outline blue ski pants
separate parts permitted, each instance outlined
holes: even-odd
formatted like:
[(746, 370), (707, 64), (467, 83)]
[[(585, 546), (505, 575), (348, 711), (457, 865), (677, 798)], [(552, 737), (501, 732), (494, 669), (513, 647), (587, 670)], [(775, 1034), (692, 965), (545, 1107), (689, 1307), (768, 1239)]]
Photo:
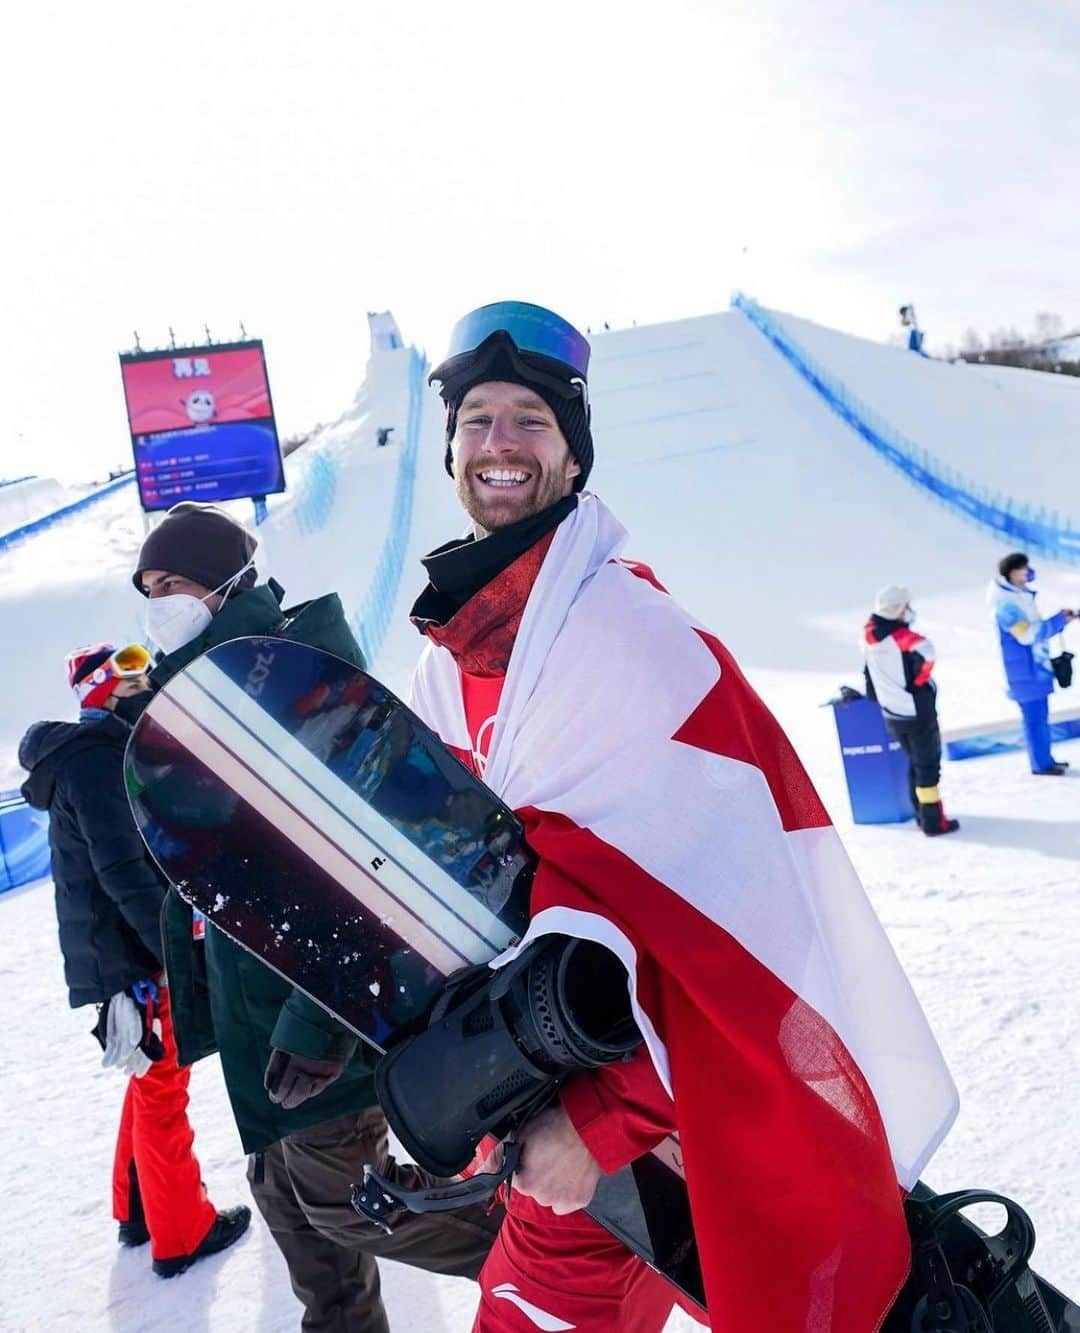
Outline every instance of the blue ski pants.
[(1025, 739), (1029, 755), (1031, 769), (1033, 773), (1044, 771), (1050, 768), (1054, 762), (1051, 751), (1050, 729), (1048, 715), (1048, 698), (1045, 696), (1018, 704), (1022, 715)]

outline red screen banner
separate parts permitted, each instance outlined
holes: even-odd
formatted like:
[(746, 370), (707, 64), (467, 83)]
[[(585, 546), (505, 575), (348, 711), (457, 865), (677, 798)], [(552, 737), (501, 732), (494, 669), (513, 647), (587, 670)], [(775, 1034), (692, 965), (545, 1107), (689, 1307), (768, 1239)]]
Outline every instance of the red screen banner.
[(223, 350), (209, 348), (185, 349), (150, 357), (121, 361), (121, 366), (131, 432), (134, 437), (195, 426), (270, 418), (272, 412), (262, 347), (258, 344)]
[(243, 342), (121, 354), (120, 362), (141, 503), (146, 511), (167, 509), (180, 501), (214, 502), (279, 493), (285, 489), (284, 471), (268, 383), (263, 345), (258, 339)]

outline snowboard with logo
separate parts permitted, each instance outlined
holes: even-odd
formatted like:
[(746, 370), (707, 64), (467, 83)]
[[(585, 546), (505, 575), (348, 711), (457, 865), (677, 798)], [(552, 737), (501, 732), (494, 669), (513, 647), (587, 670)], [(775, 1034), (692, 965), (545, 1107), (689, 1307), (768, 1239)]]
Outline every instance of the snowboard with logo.
[[(487, 962), (519, 939), (525, 930), (534, 860), (516, 816), (448, 751), (431, 730), (379, 682), (338, 657), (300, 644), (274, 638), (244, 638), (215, 647), (168, 681), (140, 717), (127, 748), (126, 777), (133, 810), (145, 843), (170, 882), (216, 927), (250, 950), (380, 1052), (428, 1009), (447, 976), (468, 965)], [(603, 1180), (589, 1211), (600, 1223), (701, 1307), (704, 1297), (678, 1143), (673, 1137), (630, 1167)]]

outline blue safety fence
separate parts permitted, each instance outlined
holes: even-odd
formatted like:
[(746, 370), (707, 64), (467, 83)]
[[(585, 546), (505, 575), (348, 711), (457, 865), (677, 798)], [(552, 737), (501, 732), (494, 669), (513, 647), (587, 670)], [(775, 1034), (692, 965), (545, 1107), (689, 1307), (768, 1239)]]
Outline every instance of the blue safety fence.
[(310, 535), (324, 526), (332, 510), (336, 496), (339, 461), (321, 448), (306, 457), (304, 467), (297, 485), (292, 511), (297, 528), (302, 535)]
[(132, 472), (103, 485), (90, 494), (40, 517), (27, 524), (0, 535), (0, 551), (45, 529), (64, 519), (91, 507), (118, 490), (134, 483), (136, 475)]
[(1064, 562), (1080, 564), (1080, 530), (1057, 513), (1021, 503), (977, 485), (932, 456), (894, 428), (803, 350), (772, 314), (743, 293), (734, 294), (731, 305), (742, 312), (761, 331), (792, 366), (848, 425), (864, 438), (876, 452), (914, 483), (960, 516), (1010, 541), (1014, 546)]
[(391, 621), (411, 532), (416, 469), (422, 419), (427, 365), (425, 357), (414, 348), (410, 350), (408, 417), (404, 445), (399, 460), (389, 530), (383, 544), (373, 577), (353, 624), (357, 639), (369, 665), (374, 662), (381, 648)]
[(26, 474), (28, 475), (18, 477), (0, 480), (0, 489), (32, 480), (36, 480), (36, 474)]

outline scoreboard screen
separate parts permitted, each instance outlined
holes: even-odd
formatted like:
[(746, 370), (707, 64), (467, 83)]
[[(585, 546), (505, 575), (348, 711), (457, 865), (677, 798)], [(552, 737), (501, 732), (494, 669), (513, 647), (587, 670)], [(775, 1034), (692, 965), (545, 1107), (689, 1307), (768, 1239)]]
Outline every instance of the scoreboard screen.
[(144, 511), (166, 509), (183, 500), (210, 502), (266, 495), (284, 490), (284, 474), (261, 340), (120, 355), (120, 362), (140, 497)]

